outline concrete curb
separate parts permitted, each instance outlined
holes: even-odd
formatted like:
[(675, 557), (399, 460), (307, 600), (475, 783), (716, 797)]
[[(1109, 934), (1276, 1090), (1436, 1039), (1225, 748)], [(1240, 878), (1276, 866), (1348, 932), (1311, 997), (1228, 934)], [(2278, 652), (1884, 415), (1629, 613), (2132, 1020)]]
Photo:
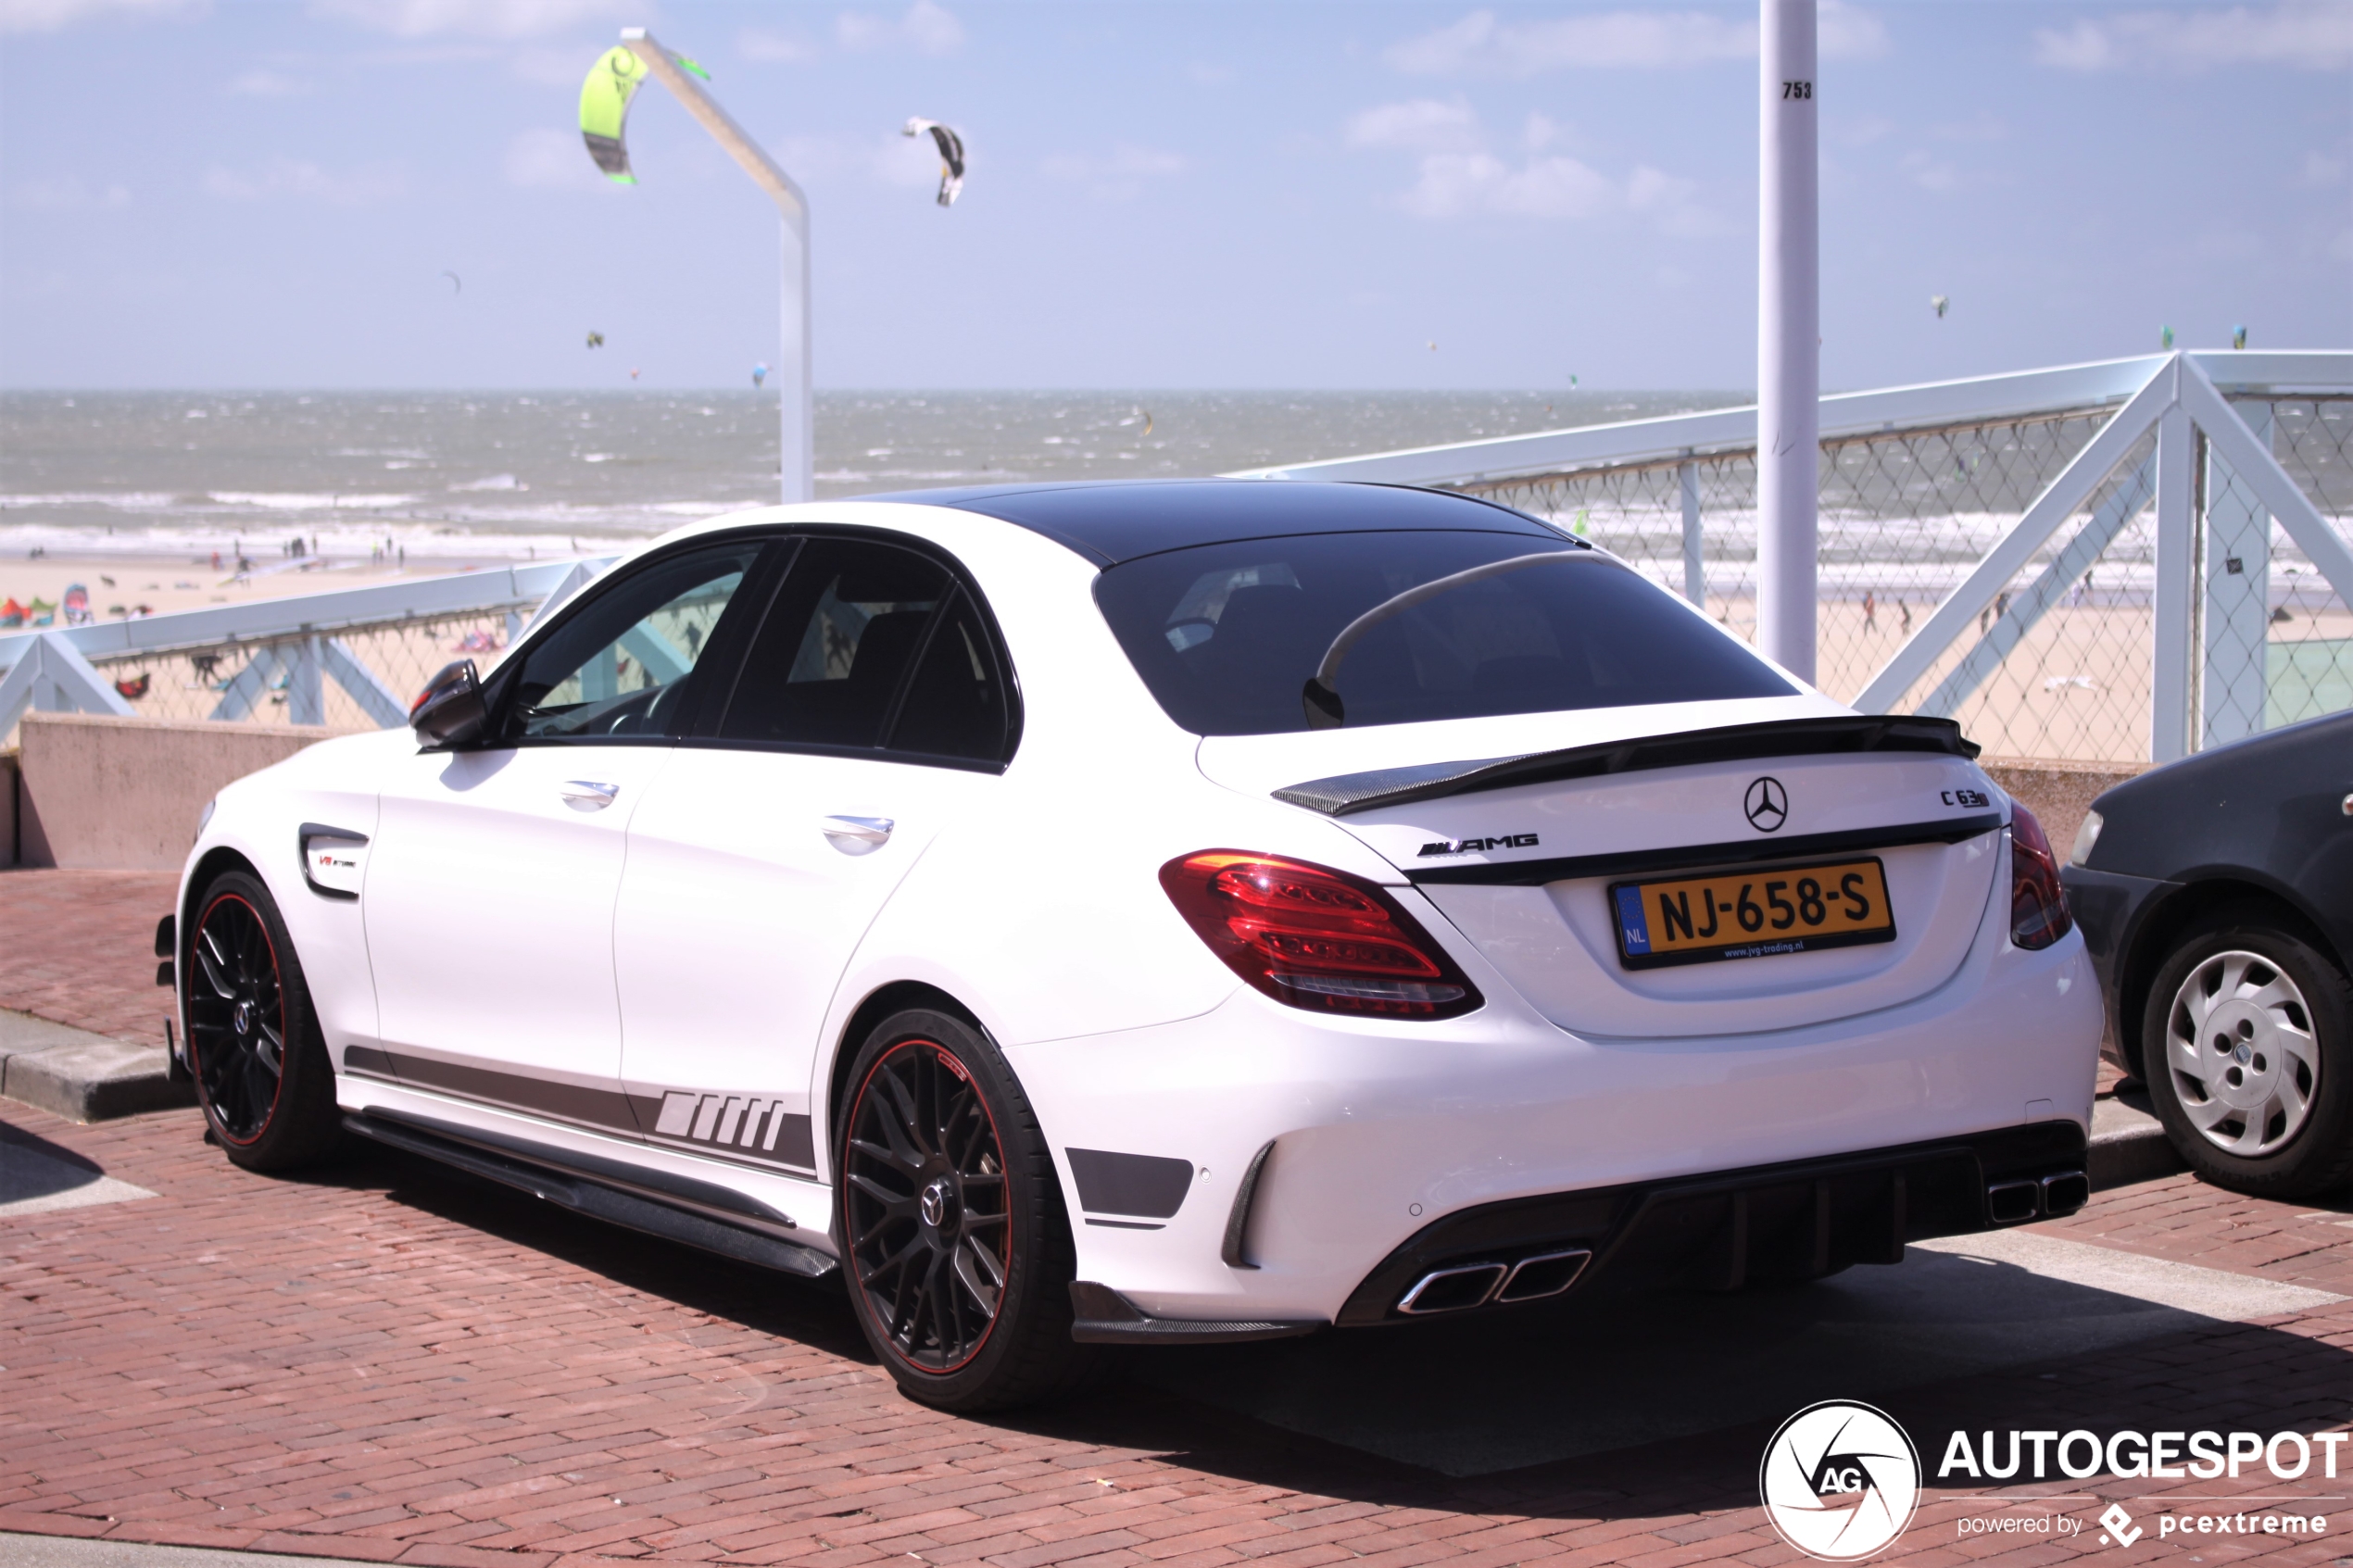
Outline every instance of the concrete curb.
[(193, 1085), (170, 1081), (164, 1048), (119, 1040), (21, 1013), (0, 1010), (0, 1095), (83, 1123), (195, 1104)]
[(2167, 1135), (2160, 1122), (2150, 1112), (2145, 1092), (2128, 1086), (2120, 1096), (2095, 1101), (2089, 1147), (2088, 1172), (2093, 1188), (2099, 1191), (2171, 1174), (2187, 1168)]

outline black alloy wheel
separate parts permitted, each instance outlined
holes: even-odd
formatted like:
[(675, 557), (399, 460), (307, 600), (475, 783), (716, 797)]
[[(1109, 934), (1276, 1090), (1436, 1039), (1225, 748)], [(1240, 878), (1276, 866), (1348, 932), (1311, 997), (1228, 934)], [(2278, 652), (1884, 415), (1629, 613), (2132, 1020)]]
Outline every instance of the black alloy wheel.
[(931, 1405), (963, 1411), (1051, 1399), (1076, 1385), (1095, 1361), (1091, 1349), (1072, 1343), (1069, 1289), (1076, 1261), (1052, 1160), (1012, 1071), (985, 1035), (963, 1019), (925, 1010), (898, 1013), (871, 1034), (852, 1070), (838, 1144), (839, 1239), (860, 1327), (903, 1391)]
[(274, 946), (258, 910), (237, 891), (220, 892), (206, 908), (195, 927), (189, 1001), (189, 1048), (219, 1135), (228, 1143), (250, 1147), (266, 1129), (283, 1091), (286, 1033), (284, 996)]
[(198, 912), (182, 953), (188, 1061), (211, 1130), (232, 1160), (253, 1170), (286, 1169), (315, 1158), (332, 1144), (336, 1134), (333, 1075), (283, 922), (266, 888), (250, 874), (231, 872), (215, 880), (195, 905)]
[(1003, 1153), (993, 1119), (971, 1081), (971, 1070), (937, 1041), (912, 1039), (896, 1044), (871, 1070), (851, 1113), (846, 1174), (850, 1250), (857, 1284), (902, 1359), (933, 1374), (955, 1372), (975, 1356), (999, 1317), (1009, 1267), (1010, 1231)]

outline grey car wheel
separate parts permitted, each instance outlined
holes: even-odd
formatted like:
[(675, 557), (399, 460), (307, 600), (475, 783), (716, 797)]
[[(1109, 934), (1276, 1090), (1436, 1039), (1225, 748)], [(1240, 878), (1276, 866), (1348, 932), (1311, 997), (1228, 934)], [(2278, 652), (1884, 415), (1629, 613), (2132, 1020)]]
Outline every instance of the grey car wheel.
[(2303, 1130), (2319, 1090), (2322, 1063), (2310, 1004), (2293, 978), (2260, 953), (2231, 948), (2204, 959), (2181, 981), (2167, 1013), (2166, 1060), (2183, 1114), (2200, 1135), (2219, 1148), (2244, 1159), (2260, 1159), (2282, 1148)]
[(2284, 1198), (2328, 1190), (2353, 1174), (2353, 989), (2340, 964), (2268, 909), (2242, 906), (2215, 910), (2176, 936), (2145, 997), (2139, 1052), (2154, 1108), (2183, 1160), (2208, 1179), (2255, 1196)]

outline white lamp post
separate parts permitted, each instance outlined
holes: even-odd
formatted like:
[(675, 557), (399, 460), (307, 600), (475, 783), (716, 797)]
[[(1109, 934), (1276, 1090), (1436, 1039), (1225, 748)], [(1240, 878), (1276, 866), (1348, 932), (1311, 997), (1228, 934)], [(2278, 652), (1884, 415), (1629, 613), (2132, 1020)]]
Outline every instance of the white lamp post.
[(805, 194), (775, 161), (724, 110), (697, 79), (680, 68), (670, 53), (643, 28), (627, 28), (621, 34), (623, 44), (673, 94), (775, 204), (783, 219), (780, 383), (780, 474), (782, 500), (791, 503), (813, 499), (813, 455), (811, 349), (809, 207)]
[(1758, 506), (1757, 629), (1759, 651), (1810, 684), (1816, 675), (1816, 625), (1819, 361), (1818, 142), (1815, 94), (1817, 44), (1815, 0), (1761, 0), (1760, 207), (1757, 460)]

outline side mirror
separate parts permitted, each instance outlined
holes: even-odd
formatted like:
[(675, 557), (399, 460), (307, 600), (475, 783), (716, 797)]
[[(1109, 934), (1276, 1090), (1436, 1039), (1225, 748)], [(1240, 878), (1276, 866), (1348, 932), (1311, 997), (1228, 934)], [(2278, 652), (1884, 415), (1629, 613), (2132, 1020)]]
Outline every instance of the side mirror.
[(475, 663), (470, 659), (450, 663), (434, 675), (409, 709), (409, 721), (421, 743), (428, 746), (461, 745), (480, 737), (487, 720), (487, 709)]

